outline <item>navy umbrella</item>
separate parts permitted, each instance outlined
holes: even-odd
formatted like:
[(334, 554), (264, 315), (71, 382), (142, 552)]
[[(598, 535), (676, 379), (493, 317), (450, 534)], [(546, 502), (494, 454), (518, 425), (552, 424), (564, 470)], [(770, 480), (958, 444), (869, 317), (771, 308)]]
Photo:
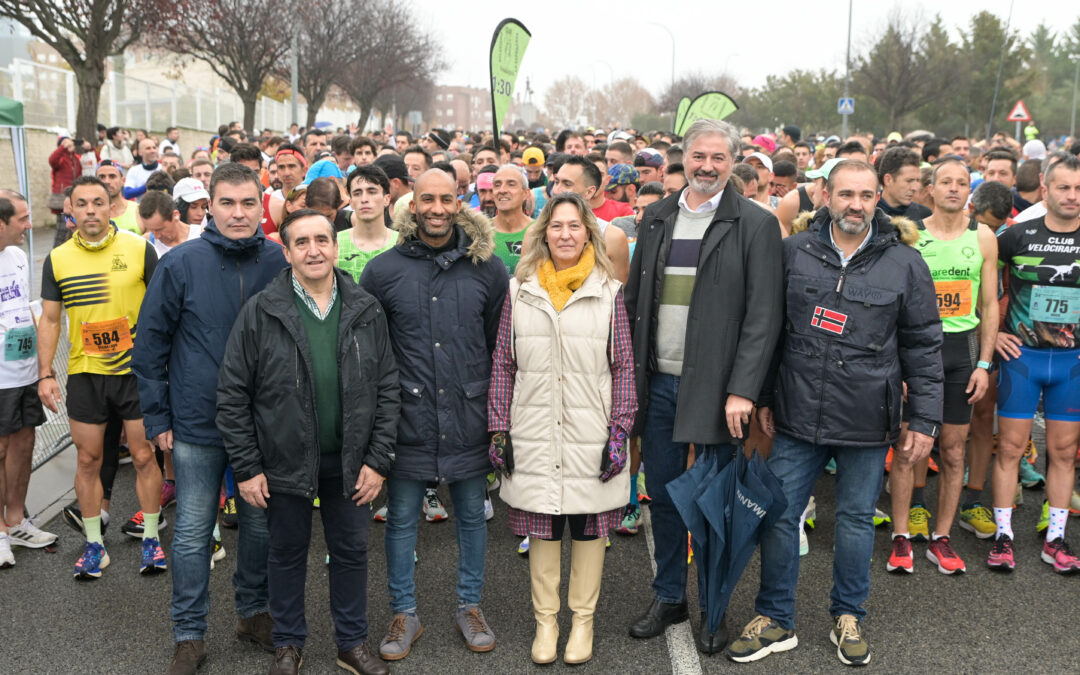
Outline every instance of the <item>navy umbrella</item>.
[(735, 453), (734, 461), (730, 462), (710, 480), (704, 490), (699, 491), (697, 499), (698, 510), (709, 524), (711, 532), (711, 542), (719, 544), (709, 547), (706, 559), (706, 610), (710, 633), (718, 630), (734, 588), (756, 547), (762, 533), (774, 524), (788, 506), (780, 482), (757, 454), (748, 460), (740, 448)]

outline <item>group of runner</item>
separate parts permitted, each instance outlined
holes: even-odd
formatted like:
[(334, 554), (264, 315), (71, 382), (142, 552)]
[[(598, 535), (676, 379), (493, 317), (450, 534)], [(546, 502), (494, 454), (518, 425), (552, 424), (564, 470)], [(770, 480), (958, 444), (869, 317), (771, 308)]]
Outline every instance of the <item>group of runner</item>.
[[(626, 283), (642, 217), (650, 205), (681, 193), (687, 185), (679, 139), (670, 134), (591, 130), (477, 140), (437, 129), (415, 140), (407, 134), (347, 137), (314, 130), (288, 138), (224, 128), (208, 149), (199, 149), (186, 166), (160, 166), (149, 138), (133, 185), (132, 163), (106, 158), (70, 185), (63, 210), (73, 225), (70, 239), (51, 251), (43, 263), (40, 317), (31, 312), (27, 256), (19, 249), (30, 220), (26, 198), (10, 190), (0, 191), (0, 335), (5, 343), (0, 394), (0, 497), (0, 568), (16, 564), (11, 546), (42, 548), (57, 540), (23, 516), (34, 427), (44, 422), (42, 405), (57, 413), (64, 401), (78, 455), (76, 502), (64, 516), (85, 534), (86, 543), (74, 566), (75, 579), (97, 579), (111, 562), (104, 543), (111, 476), (106, 479), (122, 431), (135, 472), (140, 511), (123, 530), (142, 539), (138, 572), (151, 575), (169, 568), (159, 537), (165, 508), (176, 502), (172, 426), (162, 418), (158, 376), (132, 369), (147, 292), (160, 258), (196, 239), (212, 241), (222, 269), (235, 264), (239, 306), (285, 265), (281, 255), (256, 254), (252, 239), (281, 241), (278, 228), (291, 213), (310, 208), (326, 216), (336, 230), (337, 265), (359, 283), (368, 263), (397, 246), (413, 205), (413, 186), (433, 168), (453, 180), (461, 207), (490, 218), (495, 253), (511, 276), (524, 251), (526, 233), (548, 199), (566, 191), (580, 195), (594, 212), (617, 278)], [(889, 461), (893, 532), (889, 571), (913, 572), (912, 540), (928, 539), (926, 556), (945, 575), (967, 569), (948, 541), (954, 521), (980, 538), (993, 538), (986, 564), (1007, 571), (1017, 564), (1010, 514), (1021, 488), (1046, 484), (1040, 558), (1061, 574), (1080, 570), (1064, 535), (1067, 516), (1080, 514), (1074, 471), (1080, 443), (1080, 237), (1080, 145), (1054, 152), (996, 137), (973, 152), (967, 139), (858, 137), (803, 143), (798, 127), (785, 127), (780, 136), (744, 134), (729, 185), (775, 218), (784, 237), (825, 212), (830, 176), (844, 161), (873, 162), (880, 187), (875, 207), (889, 217), (908, 218), (918, 237), (912, 242), (932, 276), (942, 333), (943, 423), (937, 440), (938, 498), (932, 530), (924, 490), (927, 466), (898, 451)], [(631, 485), (618, 534), (637, 534), (646, 495), (640, 448), (631, 442)], [(214, 193), (223, 166), (252, 168), (262, 186), (257, 193)], [(1046, 420), (1046, 478), (1033, 470), (1032, 424), (1039, 414)], [(422, 507), (429, 523), (448, 519), (433, 481), (423, 493)], [(53, 368), (66, 318), (69, 346), (66, 388), (61, 388)], [(268, 628), (251, 613), (237, 631), (266, 646)], [(215, 526), (198, 556), (219, 561), (224, 554)], [(1017, 165), (1038, 177), (1038, 190), (1016, 190)], [(259, 285), (245, 288), (247, 254), (258, 267)], [(383, 658), (402, 658), (410, 646), (383, 643)], [(154, 296), (159, 303), (178, 301), (168, 286)], [(755, 659), (784, 647), (782, 642), (750, 652)], [(184, 405), (208, 408), (212, 425), (213, 401), (192, 400)], [(224, 176), (219, 187), (234, 188), (246, 179)], [(749, 441), (767, 453), (769, 441), (760, 433)], [(215, 502), (223, 476), (208, 475)], [(207, 325), (207, 329), (227, 336), (229, 325)], [(982, 487), (992, 462), (990, 495)], [(155, 334), (179, 328), (158, 322)], [(812, 497), (802, 519), (815, 517)], [(174, 620), (183, 620), (174, 591)], [(214, 320), (182, 313), (182, 321)], [(372, 515), (386, 521), (385, 506)], [(517, 551), (528, 553), (527, 536)]]

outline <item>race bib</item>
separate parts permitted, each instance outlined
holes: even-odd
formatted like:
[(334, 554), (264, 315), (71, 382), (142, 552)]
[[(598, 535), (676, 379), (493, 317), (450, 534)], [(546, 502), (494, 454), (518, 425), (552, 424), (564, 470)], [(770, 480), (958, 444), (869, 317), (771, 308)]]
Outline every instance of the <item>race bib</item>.
[(1080, 288), (1045, 286), (1033, 286), (1031, 295), (1030, 314), (1032, 320), (1046, 323), (1065, 324), (1080, 323)]
[(83, 350), (85, 354), (95, 356), (111, 355), (132, 349), (133, 343), (127, 317), (122, 317), (114, 320), (95, 322), (82, 323), (82, 336)]
[(5, 333), (4, 348), (4, 361), (8, 362), (28, 359), (36, 356), (36, 333), (33, 325), (24, 327), (8, 329)]
[(953, 281), (942, 281), (934, 282), (935, 286), (939, 315), (943, 318), (968, 316), (972, 308), (972, 283), (967, 280), (957, 280)]

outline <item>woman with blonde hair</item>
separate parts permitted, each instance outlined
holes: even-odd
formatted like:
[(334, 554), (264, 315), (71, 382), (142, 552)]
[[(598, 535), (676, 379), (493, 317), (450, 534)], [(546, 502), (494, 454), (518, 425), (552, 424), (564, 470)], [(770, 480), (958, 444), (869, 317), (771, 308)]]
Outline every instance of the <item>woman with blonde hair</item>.
[(529, 554), (532, 602), (537, 625), (531, 653), (534, 663), (549, 663), (556, 660), (562, 535), (567, 525), (573, 542), (568, 604), (573, 611), (572, 629), (563, 655), (565, 663), (584, 663), (592, 657), (593, 616), (600, 589), (607, 532), (619, 524), (629, 487), (626, 465), (628, 435), (637, 407), (630, 334), (624, 299), (594, 215), (580, 195), (564, 192), (552, 198), (525, 234), (525, 252), (518, 264), (503, 309), (495, 352), (489, 397), (490, 456), (493, 466), (504, 474), (499, 495), (509, 506), (511, 531), (531, 538)]

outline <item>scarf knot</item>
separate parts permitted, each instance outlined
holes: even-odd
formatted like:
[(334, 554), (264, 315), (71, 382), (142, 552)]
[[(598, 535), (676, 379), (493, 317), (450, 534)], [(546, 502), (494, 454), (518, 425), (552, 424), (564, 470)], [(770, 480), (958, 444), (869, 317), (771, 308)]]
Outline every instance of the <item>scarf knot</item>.
[(547, 293), (556, 311), (561, 311), (572, 296), (573, 292), (580, 288), (595, 266), (595, 256), (592, 245), (588, 243), (583, 250), (579, 261), (573, 266), (560, 271), (556, 271), (553, 262), (550, 258), (541, 265), (538, 271), (538, 281)]

